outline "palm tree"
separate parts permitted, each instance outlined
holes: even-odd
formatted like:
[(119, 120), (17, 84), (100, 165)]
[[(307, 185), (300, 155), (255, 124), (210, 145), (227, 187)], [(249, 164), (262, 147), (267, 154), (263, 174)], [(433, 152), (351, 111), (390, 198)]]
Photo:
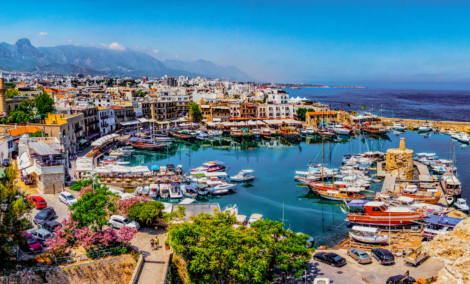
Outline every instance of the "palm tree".
[(347, 103), (348, 107), (348, 112), (350, 112), (350, 108), (351, 104), (349, 103)]
[(362, 106), (363, 111), (364, 110), (366, 109), (366, 105), (364, 103)]

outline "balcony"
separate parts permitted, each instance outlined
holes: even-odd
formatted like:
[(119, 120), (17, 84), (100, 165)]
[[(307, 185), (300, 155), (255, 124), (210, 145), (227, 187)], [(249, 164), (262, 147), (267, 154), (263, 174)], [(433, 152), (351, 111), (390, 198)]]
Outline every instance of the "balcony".
[(75, 127), (75, 132), (77, 132), (83, 130), (83, 126), (77, 126), (79, 127)]
[(102, 118), (100, 119), (106, 119), (110, 117), (108, 115), (104, 115), (100, 117)]

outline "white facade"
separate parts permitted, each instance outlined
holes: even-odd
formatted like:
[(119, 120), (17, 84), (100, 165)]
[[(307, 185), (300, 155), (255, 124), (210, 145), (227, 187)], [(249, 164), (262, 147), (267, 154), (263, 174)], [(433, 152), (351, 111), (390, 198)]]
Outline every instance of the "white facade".
[(99, 123), (100, 131), (103, 135), (111, 133), (116, 130), (114, 109), (110, 108), (107, 108), (103, 110), (98, 110)]
[(269, 119), (282, 118), (293, 118), (294, 116), (293, 110), (293, 106), (288, 104), (267, 104), (267, 114)]

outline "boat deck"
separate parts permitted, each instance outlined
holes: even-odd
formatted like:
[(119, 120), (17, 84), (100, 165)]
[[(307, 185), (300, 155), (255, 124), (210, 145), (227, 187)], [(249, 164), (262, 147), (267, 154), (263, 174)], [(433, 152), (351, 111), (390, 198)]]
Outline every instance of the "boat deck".
[(121, 178), (121, 181), (118, 181), (116, 177), (112, 178), (102, 178), (101, 182), (102, 182), (110, 186), (124, 188), (130, 188), (141, 187), (152, 184), (161, 184), (180, 183), (184, 183), (185, 181), (183, 176), (179, 175), (172, 175), (174, 176), (152, 177), (154, 179), (150, 180), (147, 176), (140, 181), (135, 178)]
[(390, 174), (386, 174), (388, 175), (385, 175), (385, 179), (383, 183), (381, 193), (385, 195), (388, 194), (394, 193), (395, 190), (396, 176), (391, 176)]

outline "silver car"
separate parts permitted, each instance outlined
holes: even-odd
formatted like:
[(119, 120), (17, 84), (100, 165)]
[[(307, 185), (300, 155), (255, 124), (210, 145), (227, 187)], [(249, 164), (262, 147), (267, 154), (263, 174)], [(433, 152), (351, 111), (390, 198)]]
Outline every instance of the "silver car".
[(59, 196), (59, 200), (69, 206), (71, 206), (78, 201), (77, 200), (75, 197), (75, 196), (68, 192), (61, 192)]
[(108, 226), (111, 228), (120, 229), (120, 228), (125, 226), (127, 227), (131, 227), (137, 230), (141, 229), (140, 228), (140, 225), (136, 222), (126, 217), (118, 215), (114, 215), (110, 217), (108, 221)]
[(358, 249), (349, 249), (347, 253), (347, 254), (361, 264), (372, 263), (372, 259), (371, 258), (364, 250)]

